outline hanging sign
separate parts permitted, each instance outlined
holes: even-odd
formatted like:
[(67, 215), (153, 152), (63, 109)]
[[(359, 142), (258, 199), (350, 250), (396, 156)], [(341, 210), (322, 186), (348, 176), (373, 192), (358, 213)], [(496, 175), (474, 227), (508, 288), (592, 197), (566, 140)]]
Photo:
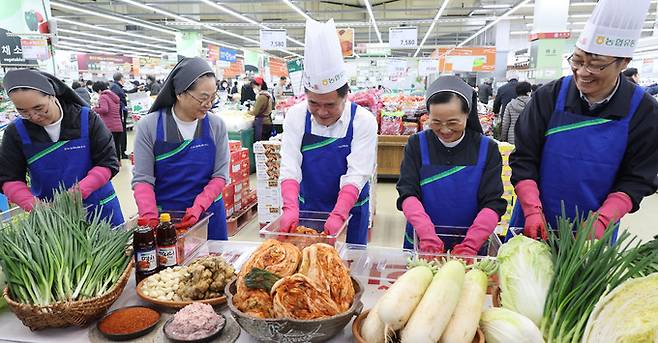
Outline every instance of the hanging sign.
[(341, 46), (343, 57), (354, 57), (354, 47), (355, 41), (354, 37), (355, 37), (353, 28), (340, 28), (342, 29), (337, 29), (337, 33), (339, 37), (339, 41)]
[(417, 27), (396, 27), (394, 28), (389, 28), (389, 44), (390, 48), (417, 48)]
[(396, 79), (406, 74), (407, 69), (408, 65), (407, 61), (403, 59), (387, 59), (387, 72), (390, 79)]
[(209, 44), (208, 43), (207, 50), (207, 57), (209, 61), (217, 61), (219, 58), (219, 47), (215, 45)]
[(287, 62), (288, 73), (291, 85), (293, 90), (293, 94), (296, 96), (301, 96), (304, 92), (302, 80), (303, 70), (303, 63), (302, 59), (294, 59), (296, 60), (291, 60)]
[(232, 62), (236, 62), (237, 56), (237, 52), (236, 50), (223, 47), (219, 47), (219, 60), (221, 61)]
[(418, 70), (418, 74), (421, 76), (427, 76), (431, 74), (438, 73), (438, 69), (439, 61), (436, 59), (420, 59), (419, 61)]
[(287, 47), (286, 40), (287, 35), (285, 29), (260, 29), (260, 45), (261, 49), (266, 50), (284, 49)]

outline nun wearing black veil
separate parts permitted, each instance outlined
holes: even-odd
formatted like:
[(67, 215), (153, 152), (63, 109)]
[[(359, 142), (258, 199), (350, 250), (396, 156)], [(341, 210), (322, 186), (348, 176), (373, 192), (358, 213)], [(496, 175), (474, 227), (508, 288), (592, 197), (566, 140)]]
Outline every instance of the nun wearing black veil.
[(228, 134), (224, 123), (221, 118), (210, 111), (217, 98), (217, 84), (214, 72), (205, 60), (196, 57), (182, 59), (170, 73), (148, 114), (138, 122), (134, 151), (135, 163), (132, 184), (140, 218), (148, 219), (151, 226), (157, 225), (159, 212), (184, 211), (185, 215), (176, 228), (184, 229), (194, 225), (205, 212), (212, 213), (208, 230), (208, 238), (215, 240), (227, 240), (226, 218), (222, 192), (228, 181), (229, 152), (228, 147)]
[[(6, 128), (0, 148), (0, 187), (9, 200), (28, 212), (32, 210), (36, 200), (51, 200), (55, 191), (63, 187), (68, 190), (80, 192), (90, 214), (98, 209), (103, 217), (116, 226), (124, 222), (119, 201), (110, 180), (119, 170), (119, 161), (116, 155), (112, 136), (98, 115), (89, 109), (88, 105), (69, 87), (51, 74), (32, 69), (9, 70), (4, 79), (4, 86), (20, 117)], [(26, 185), (28, 174), (30, 178), (30, 186)]]
[(397, 206), (404, 214), (408, 222), (404, 242), (404, 248), (413, 248), (415, 240), (418, 249), (424, 252), (441, 253), (450, 250), (452, 254), (463, 256), (486, 255), (486, 241), (493, 232), (501, 216), (506, 212), (507, 202), (502, 198), (503, 186), (501, 177), (502, 157), (495, 142), (483, 135), (477, 112), (477, 96), (472, 88), (457, 76), (441, 76), (429, 87), (426, 96), (426, 104), (429, 114), (429, 129), (410, 137), (406, 146), (397, 188), (399, 195)]

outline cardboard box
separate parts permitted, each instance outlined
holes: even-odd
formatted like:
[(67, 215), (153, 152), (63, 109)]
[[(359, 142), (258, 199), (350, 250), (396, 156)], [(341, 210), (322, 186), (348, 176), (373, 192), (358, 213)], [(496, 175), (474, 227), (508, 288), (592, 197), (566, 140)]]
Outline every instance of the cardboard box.
[(277, 141), (260, 141), (253, 144), (254, 153), (266, 154), (264, 153), (276, 153), (280, 151), (281, 146), (281, 142)]
[(241, 143), (239, 140), (229, 140), (229, 152), (239, 151), (242, 148)]
[(231, 202), (231, 204), (234, 200), (235, 188), (233, 184), (228, 184), (230, 185), (226, 185), (223, 191), (223, 199), (225, 203)]
[(250, 162), (248, 158), (241, 160), (241, 170), (249, 172), (250, 170)]
[(241, 161), (240, 158), (240, 152), (241, 151), (238, 150), (230, 152), (230, 162), (231, 164), (238, 163)]
[(241, 161), (244, 160), (249, 160), (249, 150), (246, 148), (241, 148), (239, 151), (239, 157)]

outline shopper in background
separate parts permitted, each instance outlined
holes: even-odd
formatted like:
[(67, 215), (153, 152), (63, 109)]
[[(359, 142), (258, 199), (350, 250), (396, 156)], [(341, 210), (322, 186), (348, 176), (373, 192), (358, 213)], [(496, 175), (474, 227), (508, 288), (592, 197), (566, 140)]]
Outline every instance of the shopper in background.
[(515, 145), (514, 136), (514, 129), (518, 118), (521, 114), (530, 100), (530, 96), (532, 88), (531, 84), (527, 82), (519, 82), (516, 87), (516, 91), (517, 97), (511, 101), (506, 107), (503, 115), (502, 126), (501, 140)]
[(82, 87), (81, 83), (77, 81), (73, 81), (72, 84), (72, 88), (79, 97), (84, 100), (86, 104), (88, 107), (91, 103), (91, 98), (90, 94), (86, 89), (85, 87)]
[(158, 83), (153, 75), (148, 75), (146, 79), (146, 84), (144, 88), (149, 94), (151, 96), (157, 96), (161, 89), (161, 87)]
[(375, 170), (377, 135), (377, 122), (371, 112), (346, 99), (349, 92), (348, 78), (334, 22), (321, 23), (307, 19), (305, 35), (304, 70), (303, 79), (307, 100), (290, 108), (285, 116), (281, 153), (281, 191), (283, 202), (283, 214), (280, 225), (282, 231), (294, 232), (299, 222), (299, 210), (331, 212), (324, 226), (324, 232), (330, 235), (336, 234), (351, 213), (352, 217), (347, 228), (347, 242), (357, 244), (367, 244), (369, 219), (369, 181)]
[[(119, 163), (114, 151), (112, 136), (100, 119), (74, 91), (52, 75), (32, 69), (19, 69), (6, 72), (3, 85), (21, 118), (14, 121), (6, 128), (0, 148), (0, 184), (2, 191), (10, 201), (16, 204), (26, 211), (31, 211), (37, 199), (51, 200), (54, 192), (61, 187), (80, 192), (90, 213), (98, 209), (103, 217), (109, 220), (115, 226), (124, 222), (119, 202), (110, 180), (119, 171)], [(29, 174), (30, 186), (28, 189), (26, 178)]]
[(256, 96), (256, 92), (254, 90), (254, 80), (245, 77), (244, 81), (245, 81), (240, 92), (241, 96), (240, 100), (240, 104), (244, 105), (247, 101), (255, 101)]
[(258, 76), (254, 78), (254, 90), (257, 94), (255, 105), (249, 110), (249, 115), (254, 116), (254, 142), (264, 140), (269, 140), (273, 126), (272, 122), (271, 113), (274, 105), (272, 96), (268, 91), (268, 87), (262, 77)]
[(637, 69), (638, 68), (626, 68), (622, 73), (629, 81), (635, 84), (639, 84), (640, 80), (639, 73)]
[(489, 101), (493, 95), (493, 89), (492, 87), (493, 79), (488, 79), (483, 82), (480, 86), (478, 90), (478, 98), (480, 102), (484, 104), (488, 104)]
[(228, 92), (230, 89), (230, 85), (228, 81), (226, 80), (221, 80), (223, 81), (219, 82), (219, 91), (221, 91)]
[(507, 83), (499, 88), (495, 97), (494, 103), (493, 112), (498, 115), (503, 115), (505, 108), (510, 101), (516, 97), (516, 85), (518, 82), (518, 76), (513, 72)]
[(96, 93), (93, 90), (93, 84), (94, 82), (90, 80), (88, 80), (84, 83), (86, 84), (86, 88), (88, 92), (90, 95)]
[(116, 157), (120, 156), (120, 146), (115, 142), (119, 142), (123, 133), (123, 129), (121, 120), (120, 101), (119, 97), (114, 92), (110, 91), (107, 83), (103, 81), (98, 81), (93, 84), (93, 89), (99, 96), (98, 105), (93, 109), (101, 118), (106, 126), (112, 134), (116, 153)]
[[(546, 222), (556, 229), (556, 217), (562, 214), (562, 203), (568, 217), (587, 215), (590, 210), (599, 215), (594, 225), (596, 238), (601, 238), (609, 224), (616, 229), (616, 222), (629, 212), (637, 211), (643, 198), (657, 191), (654, 180), (658, 171), (658, 107), (656, 100), (621, 74), (631, 59), (648, 11), (650, 0), (633, 1), (633, 7), (622, 1), (601, 0), (597, 4), (578, 41), (574, 52), (568, 59), (573, 74), (554, 81), (540, 88), (533, 96), (517, 123), (515, 133), (516, 148), (511, 155), (512, 181), (519, 199), (511, 220), (510, 227), (523, 227), (526, 236), (547, 238)], [(601, 38), (607, 36), (610, 32), (615, 32), (617, 40), (625, 41), (624, 45), (600, 44)]]
[(228, 180), (229, 151), (227, 129), (222, 119), (209, 111), (217, 97), (216, 79), (212, 69), (203, 58), (183, 58), (169, 74), (148, 115), (138, 121), (134, 152), (135, 162), (132, 184), (140, 218), (148, 218), (152, 226), (157, 225), (159, 208), (168, 211), (186, 211), (182, 221), (178, 226), (184, 228), (194, 225), (205, 212), (213, 213), (208, 226), (208, 240), (227, 240), (226, 214), (221, 194)]
[(122, 73), (115, 73), (113, 76), (113, 82), (110, 86), (110, 90), (116, 94), (120, 98), (121, 108), (121, 113), (123, 132), (121, 139), (117, 144), (119, 144), (121, 153), (118, 159), (126, 159), (129, 157), (126, 155), (127, 137), (127, 129), (126, 127), (128, 111), (127, 106), (127, 100), (126, 93), (123, 88), (124, 80)]
[(281, 76), (279, 80), (279, 83), (276, 85), (274, 95), (278, 98), (283, 97), (283, 95), (286, 89), (287, 85), (287, 77), (285, 76)]
[[(503, 186), (501, 177), (502, 167), (502, 157), (495, 142), (483, 135), (476, 108), (478, 98), (470, 86), (456, 76), (441, 76), (429, 87), (426, 95), (430, 129), (411, 136), (405, 148), (397, 189), (399, 194), (396, 207), (403, 211), (408, 222), (404, 242), (404, 249), (414, 249), (414, 231), (419, 239), (419, 247), (422, 252), (441, 253), (450, 249), (454, 255), (471, 256), (477, 255), (495, 228), (501, 216), (506, 212), (507, 202), (502, 198)], [(486, 255), (486, 251), (481, 251), (479, 255)]]
[(238, 88), (238, 81), (234, 81), (233, 85), (230, 91), (230, 93), (231, 95), (239, 93)]

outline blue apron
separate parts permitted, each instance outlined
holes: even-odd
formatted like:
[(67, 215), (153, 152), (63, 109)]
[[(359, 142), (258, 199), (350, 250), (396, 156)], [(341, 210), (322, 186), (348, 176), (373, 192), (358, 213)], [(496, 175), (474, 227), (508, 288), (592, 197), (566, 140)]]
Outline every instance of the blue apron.
[[(340, 188), (340, 177), (346, 174), (348, 167), (347, 158), (351, 151), (351, 146), (353, 135), (353, 122), (356, 115), (357, 105), (352, 102), (351, 109), (351, 117), (346, 136), (342, 138), (332, 138), (319, 136), (312, 134), (311, 123), (311, 114), (307, 110), (305, 129), (301, 150), (303, 158), (301, 167), (302, 171), (302, 181), (300, 185), (300, 210), (307, 211), (331, 212), (335, 206)], [(368, 241), (369, 209), (369, 182), (362, 189), (356, 204), (350, 212), (352, 216), (349, 222), (347, 230), (347, 243), (366, 245)]]
[[(92, 168), (92, 164), (88, 124), (89, 107), (82, 107), (80, 113), (80, 139), (63, 140), (53, 143), (33, 143), (29, 136), (22, 119), (18, 119), (14, 122), (18, 133), (22, 140), (23, 152), (27, 160), (30, 179), (31, 191), (37, 198), (45, 200), (52, 200), (54, 191), (63, 185), (67, 190), (83, 179)], [(121, 225), (124, 221), (119, 201), (111, 182), (107, 182), (104, 186), (92, 193), (83, 201), (90, 215), (98, 208), (103, 219), (108, 219), (113, 226)]]
[[(539, 187), (545, 218), (552, 229), (557, 229), (557, 217), (561, 216), (561, 204), (563, 200), (566, 214), (570, 218), (575, 218), (577, 206), (581, 219), (591, 211), (597, 211), (611, 191), (627, 147), (629, 125), (643, 97), (644, 91), (636, 85), (627, 115), (619, 120), (598, 118), (565, 111), (565, 103), (572, 76), (563, 79), (556, 105), (545, 134), (546, 139), (544, 144), (540, 168), (540, 178)], [(507, 234), (507, 240), (512, 236), (511, 228), (524, 228), (525, 218), (519, 202), (517, 200), (510, 222), (510, 229)], [(613, 243), (617, 235), (618, 226), (613, 236)]]
[[(187, 208), (192, 207), (196, 196), (200, 194), (211, 179), (214, 171), (216, 146), (211, 136), (208, 114), (203, 120), (201, 137), (191, 140), (185, 140), (179, 143), (169, 143), (164, 140), (164, 124), (165, 120), (162, 109), (160, 110), (157, 126), (156, 141), (154, 145), (155, 167), (155, 193), (159, 210), (174, 211), (186, 211)], [(209, 221), (208, 232), (208, 240), (228, 240), (227, 233), (226, 214), (222, 194), (215, 200), (206, 211), (213, 214)]]
[[(481, 178), (486, 165), (489, 143), (489, 138), (481, 134), (480, 145), (477, 163), (473, 165), (458, 166), (452, 165), (431, 165), (428, 144), (429, 136), (434, 133), (430, 130), (424, 130), (419, 135), (419, 139), (422, 165), (420, 171), (421, 201), (426, 212), (435, 226), (437, 234), (443, 242), (446, 250), (450, 250), (456, 245), (462, 242), (465, 235), (479, 213), (478, 196)], [(414, 233), (412, 225), (407, 222), (404, 244), (404, 249), (414, 249)], [(482, 256), (487, 255), (487, 246), (486, 242), (477, 254)]]

